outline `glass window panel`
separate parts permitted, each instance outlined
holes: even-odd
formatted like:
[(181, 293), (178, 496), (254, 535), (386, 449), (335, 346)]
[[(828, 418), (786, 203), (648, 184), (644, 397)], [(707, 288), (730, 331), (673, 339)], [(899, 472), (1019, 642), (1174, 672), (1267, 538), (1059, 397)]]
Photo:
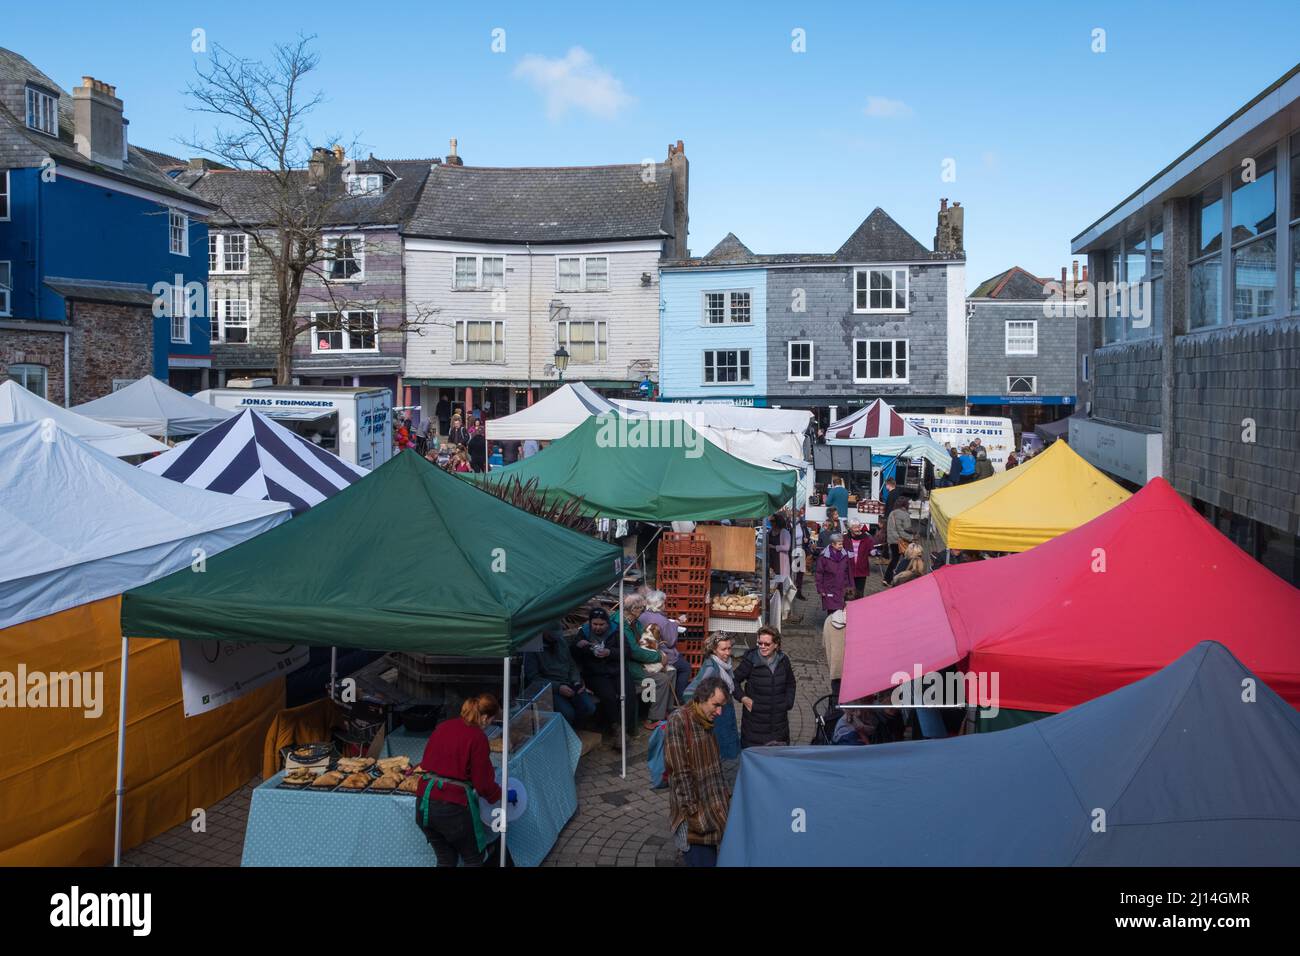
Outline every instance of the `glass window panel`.
[(238, 235), (227, 235), (223, 237), (224, 247), (224, 269), (228, 272), (241, 272), (247, 269), (247, 236), (240, 234)]
[(1241, 182), (1240, 178), (1243, 173), (1238, 173), (1233, 189), (1231, 205), (1232, 229), (1232, 240), (1234, 244), (1248, 240), (1274, 228), (1276, 224), (1276, 186), (1275, 171), (1262, 163), (1257, 167), (1254, 182)]
[(1272, 234), (1233, 251), (1233, 276), (1234, 322), (1264, 317), (1274, 312), (1277, 279), (1276, 258), (1276, 234)]
[(1163, 270), (1163, 218), (1159, 216), (1152, 220), (1149, 244), (1150, 248), (1150, 270), (1153, 275), (1161, 274)]
[(376, 349), (377, 323), (377, 314), (372, 312), (359, 312), (347, 312), (348, 349), (353, 350), (372, 350)]
[(710, 324), (721, 324), (725, 322), (725, 293), (717, 292), (705, 293), (706, 320)]
[(1293, 155), (1291, 159), (1291, 208), (1290, 215), (1292, 219), (1300, 219), (1300, 134), (1295, 134), (1293, 138)]
[(475, 257), (465, 257), (457, 256), (455, 262), (455, 271), (454, 288), (459, 289), (473, 289), (477, 286), (476, 263)]
[(1126, 271), (1125, 276), (1127, 282), (1132, 283), (1141, 282), (1146, 274), (1146, 253), (1147, 245), (1144, 231), (1139, 231), (1126, 236), (1124, 245), (1125, 267)]
[(748, 291), (731, 293), (731, 322), (736, 323), (749, 323), (751, 319), (751, 296)]
[(315, 316), (315, 346), (318, 351), (326, 351), (341, 350), (343, 346), (343, 328), (341, 316), (337, 313), (320, 313)]
[(209, 272), (216, 272), (220, 271), (220, 250), (219, 246), (221, 237), (219, 235), (209, 234)]
[(558, 263), (558, 283), (559, 291), (575, 292), (581, 290), (581, 259), (575, 258), (559, 258)]
[(586, 268), (586, 287), (588, 291), (603, 291), (608, 289), (608, 259), (604, 257), (588, 257), (585, 262)]
[(1217, 181), (1193, 200), (1192, 217), (1193, 234), (1192, 257), (1196, 258), (1216, 251), (1221, 247), (1223, 220), (1222, 191), (1222, 183)]
[(1292, 298), (1293, 310), (1300, 311), (1300, 224), (1291, 229), (1292, 280)]
[(859, 270), (855, 272), (855, 308), (861, 310), (867, 309), (868, 305), (868, 273), (864, 270)]
[(504, 289), (504, 257), (483, 257), (482, 262), (482, 284), (484, 289)]
[(248, 300), (224, 300), (223, 305), (224, 311), (222, 318), (224, 325), (224, 341), (230, 344), (244, 344), (248, 343), (250, 310)]
[(1221, 303), (1222, 265), (1219, 255), (1193, 265), (1190, 269), (1189, 294), (1189, 326), (1194, 329), (1219, 325), (1221, 321)]

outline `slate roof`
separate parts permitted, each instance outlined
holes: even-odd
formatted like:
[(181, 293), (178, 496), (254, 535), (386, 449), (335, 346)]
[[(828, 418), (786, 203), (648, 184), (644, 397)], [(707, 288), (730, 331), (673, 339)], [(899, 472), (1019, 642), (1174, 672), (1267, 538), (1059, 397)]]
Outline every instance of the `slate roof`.
[(149, 288), (144, 284), (47, 276), (43, 282), (47, 287), (67, 299), (98, 302), (121, 305), (152, 307), (156, 298)]
[(671, 169), (667, 163), (656, 164), (654, 182), (646, 183), (641, 165), (535, 168), (506, 168), (440, 165), (431, 173), (415, 213), (403, 232), (422, 237), (490, 242), (539, 243), (610, 240), (659, 239), (673, 235)]
[(1046, 285), (1047, 280), (1034, 276), (1017, 265), (984, 281), (971, 293), (970, 298), (984, 298), (1004, 300), (1031, 300), (1044, 298), (1047, 294)]
[[(161, 172), (139, 148), (128, 144), (127, 160), (120, 169), (97, 163), (78, 152), (74, 144), (75, 122), (72, 96), (22, 56), (8, 49), (0, 48), (0, 168), (38, 167), (48, 156), (57, 164), (66, 165), (202, 206), (206, 202)], [(58, 93), (58, 138), (26, 128), (23, 90), (29, 82)]]
[(920, 260), (964, 261), (964, 254), (948, 254), (932, 252), (905, 230), (878, 206), (857, 228), (835, 253), (818, 253), (754, 254), (731, 232), (704, 257), (666, 261), (664, 267), (702, 267), (764, 265), (833, 265), (868, 262), (908, 262)]
[[(342, 167), (338, 167), (330, 182), (334, 197), (328, 219), (331, 225), (401, 225), (412, 215), (430, 170), (438, 160), (410, 160), (374, 161), (397, 177), (382, 194), (346, 196), (342, 181)], [(236, 221), (245, 226), (267, 225), (280, 202), (274, 174), (258, 170), (183, 171), (177, 179), (220, 207), (210, 220), (214, 226), (229, 225)], [(304, 169), (289, 174), (305, 181), (307, 173)]]
[(158, 151), (142, 147), (138, 147), (140, 153), (162, 172), (167, 173), (186, 168), (188, 167), (188, 160)]

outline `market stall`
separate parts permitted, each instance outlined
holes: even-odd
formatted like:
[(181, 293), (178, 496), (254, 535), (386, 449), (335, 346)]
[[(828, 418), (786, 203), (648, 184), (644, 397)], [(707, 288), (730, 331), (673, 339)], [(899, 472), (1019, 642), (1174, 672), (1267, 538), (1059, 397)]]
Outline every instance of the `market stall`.
[[(219, 709), (187, 719), (184, 711), (179, 647), (174, 640), (136, 640), (129, 645), (132, 697), (122, 710), (120, 677), (128, 648), (119, 624), (121, 592), (182, 569), (188, 577), (200, 558), (210, 558), (287, 520), (290, 511), (284, 504), (232, 498), (170, 482), (133, 467), (49, 424), (0, 425), (0, 658), (0, 671), (19, 667), (29, 676), (66, 675), (82, 706), (43, 706), (5, 711), (7, 733), (0, 734), (0, 865), (102, 865), (114, 859), (115, 793), (123, 779), (130, 791), (118, 820), (123, 846), (136, 845), (187, 819), (195, 806), (208, 806), (244, 784), (260, 767), (259, 747), (275, 712), (283, 707), (284, 680), (274, 679)], [(127, 748), (124, 763), (117, 745), (123, 729)]]
[(902, 586), (849, 603), (841, 699), (852, 701), (891, 687), (896, 672), (932, 671), (960, 662), (964, 671), (1000, 675), (999, 704), (1004, 721), (1013, 711), (1058, 712), (1119, 688), (1171, 662), (1202, 640), (1219, 640), (1285, 699), (1300, 708), (1300, 646), (1293, 637), (1300, 614), (1300, 592), (1252, 559), (1191, 508), (1164, 479), (1156, 478), (1134, 495), (1094, 520), (1020, 554), (942, 568)]
[(965, 485), (935, 489), (930, 496), (930, 513), (935, 532), (946, 548), (1020, 553), (1086, 523), (1128, 499), (1131, 494), (1090, 464), (1061, 441), (1022, 465)]
[(605, 414), (615, 410), (613, 404), (580, 382), (566, 383), (531, 405), (512, 414), (487, 421), (487, 437), (492, 441), (529, 440), (550, 441), (562, 438), (593, 415)]
[(366, 469), (348, 462), (252, 409), (244, 409), (186, 443), (140, 464), (140, 469), (182, 483), (240, 497), (287, 502), (297, 514), (306, 511), (369, 473)]
[[(123, 596), (122, 631), (133, 636), (306, 644), (502, 659), (503, 707), (509, 707), (511, 660), (551, 622), (622, 575), (621, 553), (615, 548), (522, 511), (459, 480), (407, 451), (267, 536), (210, 560), (203, 575), (174, 575)], [(513, 765), (508, 731), (501, 756), (503, 797)], [(503, 858), (510, 832), (507, 825), (502, 845)]]
[(155, 377), (148, 375), (100, 398), (73, 407), (73, 411), (92, 419), (160, 438), (170, 438), (196, 435), (224, 422), (233, 412), (209, 405), (171, 387)]
[(51, 421), (61, 430), (76, 437), (88, 445), (114, 457), (121, 458), (146, 455), (166, 451), (168, 446), (138, 431), (102, 422), (49, 402), (12, 381), (0, 381), (0, 425)]
[[(991, 734), (860, 747), (754, 748), (744, 750), (718, 861), (723, 866), (1037, 866), (1290, 866), (1300, 857), (1300, 833), (1294, 800), (1300, 791), (1300, 713), (1219, 643), (1204, 641), (1145, 678), (1034, 724)], [(791, 807), (801, 808), (807, 828), (791, 827)], [(1253, 703), (1242, 704), (1243, 685), (1257, 690)]]

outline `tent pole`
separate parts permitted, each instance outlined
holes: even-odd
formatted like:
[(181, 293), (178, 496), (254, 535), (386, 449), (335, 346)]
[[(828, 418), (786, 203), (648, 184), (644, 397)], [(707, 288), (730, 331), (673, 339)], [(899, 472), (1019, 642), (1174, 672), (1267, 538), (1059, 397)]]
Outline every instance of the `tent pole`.
[(123, 634), (121, 653), (118, 736), (115, 801), (114, 867), (119, 867), (121, 863), (124, 799), (124, 748), (125, 744), (129, 638)]
[(627, 726), (626, 703), (626, 641), (622, 632), (625, 625), (624, 616), (624, 579), (622, 559), (620, 557), (619, 566), (619, 588), (618, 633), (617, 637), (620, 654), (620, 716), (621, 738), (621, 777), (625, 779), (627, 772)]
[(330, 672), (329, 695), (332, 702), (336, 700), (337, 668), (337, 646), (331, 647)]
[(502, 699), (503, 719), (501, 801), (500, 867), (505, 867), (507, 853), (506, 836), (508, 824), (507, 807), (509, 780), (508, 764), (509, 760), (510, 729), (510, 656), (508, 653), (503, 660), (503, 695)]

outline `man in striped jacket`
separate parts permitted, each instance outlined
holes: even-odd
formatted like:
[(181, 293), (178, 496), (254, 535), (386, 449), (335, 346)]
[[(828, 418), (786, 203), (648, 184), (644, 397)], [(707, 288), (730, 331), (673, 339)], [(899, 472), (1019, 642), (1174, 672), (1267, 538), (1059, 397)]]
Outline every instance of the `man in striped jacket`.
[(715, 866), (729, 811), (730, 794), (727, 790), (717, 743), (713, 731), (713, 723), (722, 712), (728, 696), (726, 685), (720, 677), (706, 676), (697, 685), (691, 702), (676, 709), (668, 718), (664, 734), (664, 761), (669, 783), (670, 826), (677, 848), (683, 852), (688, 866)]

